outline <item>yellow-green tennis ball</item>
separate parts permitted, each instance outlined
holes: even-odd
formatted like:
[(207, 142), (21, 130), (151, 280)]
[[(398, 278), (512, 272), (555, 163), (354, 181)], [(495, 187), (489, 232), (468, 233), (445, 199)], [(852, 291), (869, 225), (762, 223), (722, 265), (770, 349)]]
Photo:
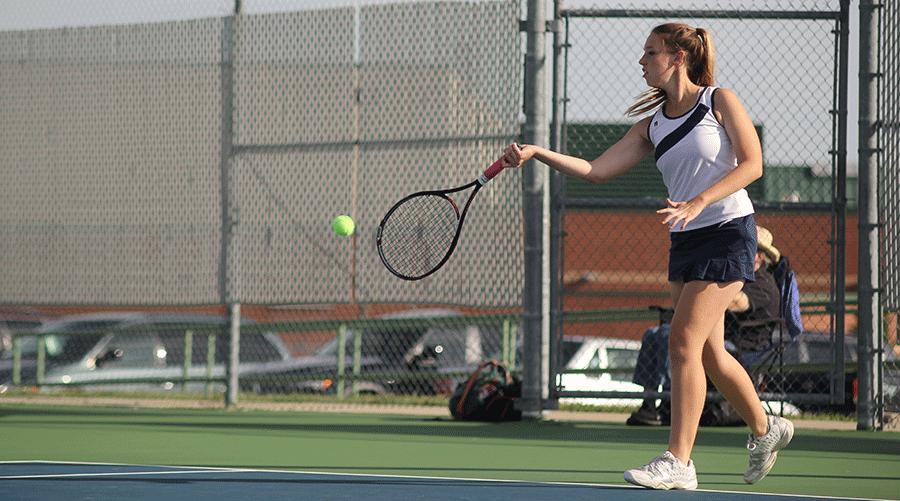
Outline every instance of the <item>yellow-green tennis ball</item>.
[(345, 215), (340, 215), (334, 220), (333, 224), (333, 228), (336, 233), (341, 236), (349, 236), (354, 232), (355, 228), (355, 223), (349, 216)]

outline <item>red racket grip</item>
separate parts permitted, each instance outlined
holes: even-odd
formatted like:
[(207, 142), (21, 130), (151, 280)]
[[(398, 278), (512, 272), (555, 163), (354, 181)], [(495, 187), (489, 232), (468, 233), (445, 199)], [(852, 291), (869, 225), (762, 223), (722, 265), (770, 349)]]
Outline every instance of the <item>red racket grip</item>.
[(502, 159), (502, 157), (496, 161), (479, 177), (478, 182), (482, 185), (486, 183), (492, 179), (501, 172), (505, 168), (501, 165)]

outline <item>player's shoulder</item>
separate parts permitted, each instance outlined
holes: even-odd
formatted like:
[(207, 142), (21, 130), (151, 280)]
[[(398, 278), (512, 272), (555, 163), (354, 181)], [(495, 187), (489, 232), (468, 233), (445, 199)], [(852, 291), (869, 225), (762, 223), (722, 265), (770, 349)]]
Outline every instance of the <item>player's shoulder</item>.
[(712, 101), (714, 109), (728, 108), (736, 105), (740, 105), (740, 101), (737, 95), (732, 89), (717, 87), (713, 88)]
[(636, 123), (634, 127), (642, 127), (640, 126), (646, 127), (650, 122), (653, 118), (654, 114), (652, 114), (643, 118)]
[(735, 92), (730, 89), (724, 88), (715, 88), (712, 98), (712, 109), (718, 121), (724, 124), (727, 119), (738, 117), (746, 116), (746, 111), (742, 103)]
[(629, 133), (638, 134), (642, 138), (649, 141), (649, 127), (654, 115), (650, 115), (643, 118), (633, 125), (629, 131)]

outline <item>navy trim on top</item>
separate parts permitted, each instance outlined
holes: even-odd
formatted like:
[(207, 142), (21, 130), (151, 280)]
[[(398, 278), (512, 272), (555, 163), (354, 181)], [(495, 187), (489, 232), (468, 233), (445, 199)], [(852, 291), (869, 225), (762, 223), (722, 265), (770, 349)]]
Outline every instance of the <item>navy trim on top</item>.
[(716, 109), (715, 108), (715, 98), (716, 92), (720, 89), (718, 88), (713, 88), (712, 93), (710, 97), (710, 106), (713, 112), (713, 118), (715, 118), (717, 122), (724, 126), (715, 114)]
[(660, 141), (655, 150), (655, 160), (658, 161), (660, 157), (686, 136), (704, 117), (711, 109), (704, 104), (698, 104), (693, 113), (678, 127)]
[[(663, 117), (672, 120), (677, 120), (689, 114), (693, 110), (693, 106), (691, 109), (680, 115), (672, 117), (668, 116), (665, 110), (665, 102), (661, 108), (662, 113)], [(711, 87), (701, 87), (696, 99), (694, 107), (700, 103), (703, 98), (704, 93), (708, 91)], [(715, 92), (715, 89), (712, 90)]]

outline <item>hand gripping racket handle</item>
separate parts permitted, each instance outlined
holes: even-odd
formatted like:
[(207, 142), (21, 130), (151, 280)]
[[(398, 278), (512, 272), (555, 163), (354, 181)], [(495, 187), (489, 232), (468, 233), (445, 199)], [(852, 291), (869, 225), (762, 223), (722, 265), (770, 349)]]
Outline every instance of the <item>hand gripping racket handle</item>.
[(502, 156), (484, 172), (478, 179), (479, 185), (483, 185), (492, 179), (501, 172), (504, 168), (501, 164), (502, 160)]

